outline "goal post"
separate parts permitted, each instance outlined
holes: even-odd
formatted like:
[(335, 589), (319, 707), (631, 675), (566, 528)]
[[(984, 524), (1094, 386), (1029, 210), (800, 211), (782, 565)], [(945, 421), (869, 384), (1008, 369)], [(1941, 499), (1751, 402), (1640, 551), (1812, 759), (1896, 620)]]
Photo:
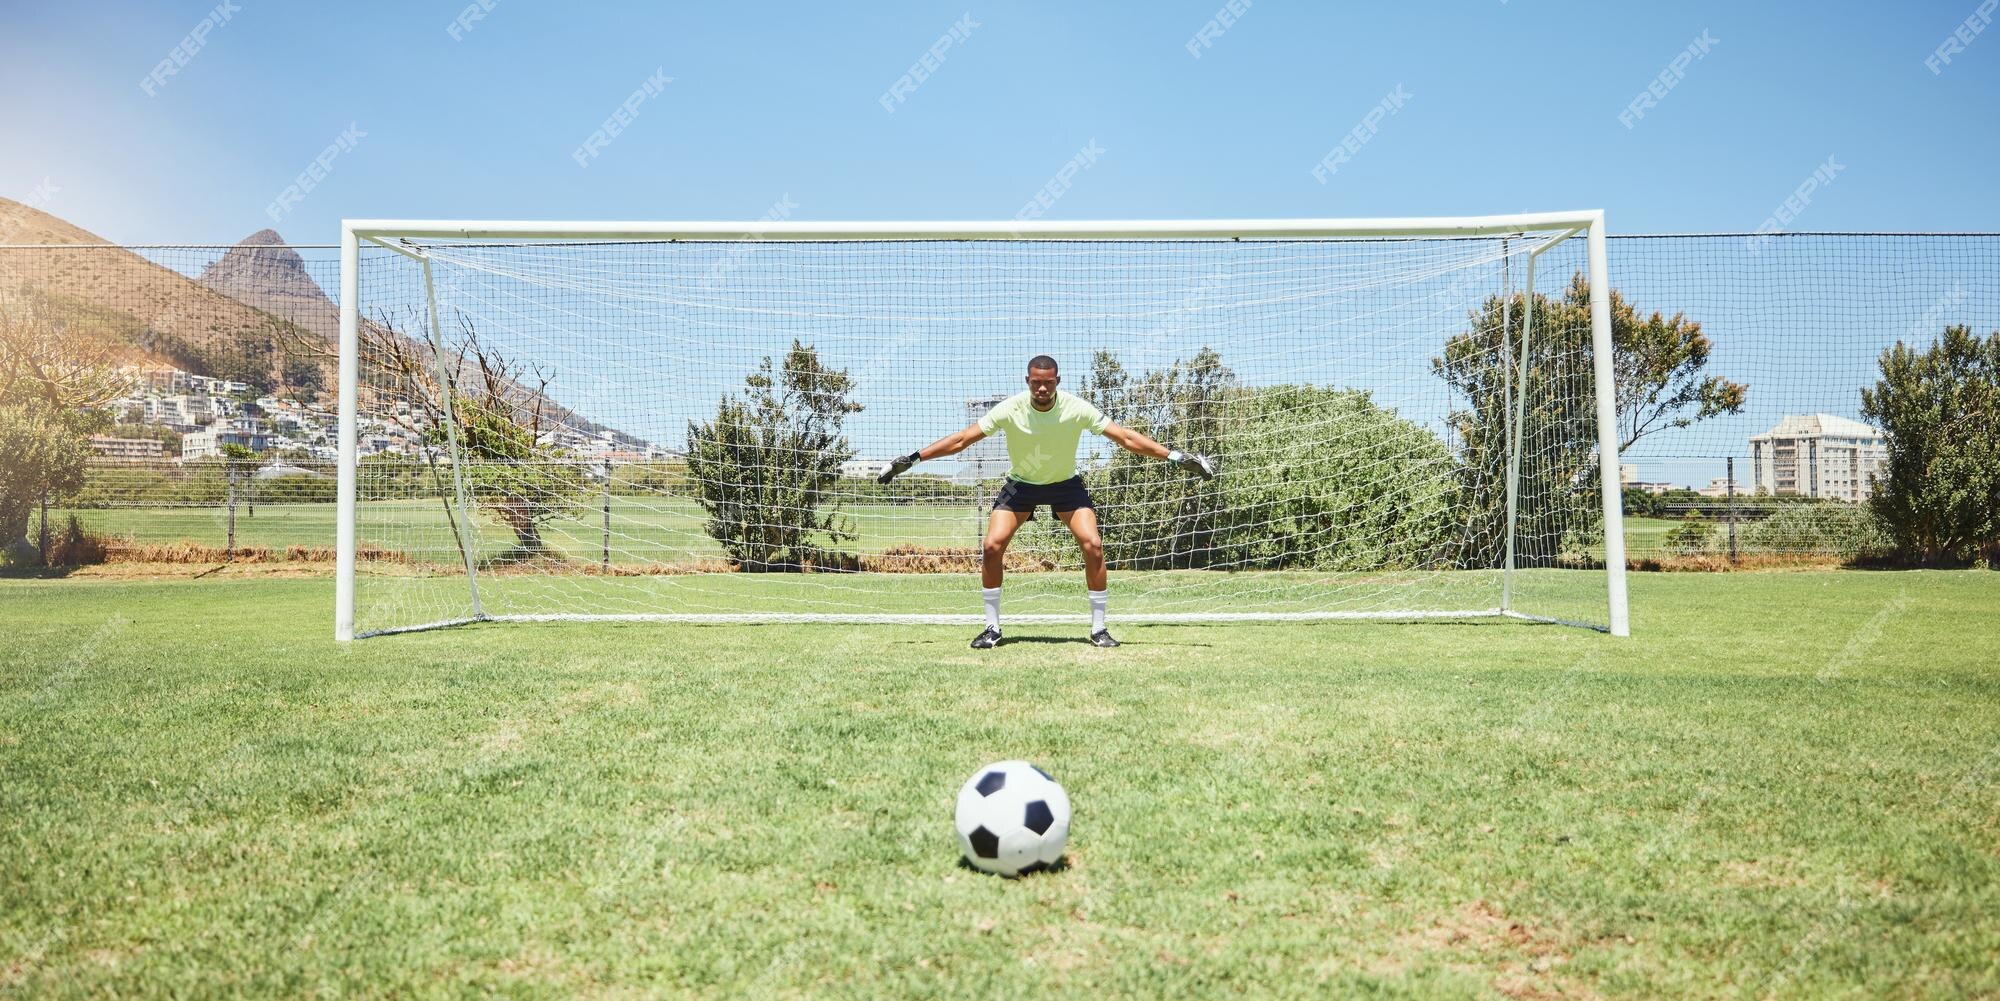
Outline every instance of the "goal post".
[[(581, 222), (349, 220), (341, 228), (337, 639), (482, 620), (977, 622), (969, 515), (991, 499), (982, 461), (929, 463), (885, 488), (873, 483), (871, 464), (953, 431), (969, 401), (1015, 392), (1028, 355), (1058, 354), (1067, 390), (1172, 445), (1216, 450), (1224, 466), (1215, 486), (1185, 482), (1086, 439), (1080, 468), (1100, 507), (1117, 621), (1199, 621), (1506, 617), (1584, 625), (1628, 636), (1608, 275), (1602, 211), (1436, 218), (1071, 222)], [(1036, 523), (1023, 530), (1009, 563), (1007, 621), (1083, 621), (1076, 547)]]

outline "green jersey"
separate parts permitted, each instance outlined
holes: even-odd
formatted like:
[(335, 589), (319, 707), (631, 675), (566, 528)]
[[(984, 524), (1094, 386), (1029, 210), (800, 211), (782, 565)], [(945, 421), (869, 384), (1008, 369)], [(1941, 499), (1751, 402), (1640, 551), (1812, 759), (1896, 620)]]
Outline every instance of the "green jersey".
[(1088, 401), (1059, 390), (1049, 411), (1035, 410), (1030, 393), (1024, 391), (1003, 401), (978, 419), (977, 426), (986, 436), (1005, 431), (1011, 479), (1037, 485), (1056, 483), (1076, 476), (1076, 454), (1082, 431), (1102, 434), (1111, 420)]

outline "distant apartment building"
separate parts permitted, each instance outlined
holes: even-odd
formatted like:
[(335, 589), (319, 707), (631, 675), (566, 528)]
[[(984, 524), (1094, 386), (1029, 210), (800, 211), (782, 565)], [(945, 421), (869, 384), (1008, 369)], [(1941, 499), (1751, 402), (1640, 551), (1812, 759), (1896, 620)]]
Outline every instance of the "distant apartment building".
[(94, 435), (89, 438), (89, 445), (95, 455), (113, 460), (134, 462), (153, 461), (163, 458), (163, 444), (159, 440), (147, 438), (124, 438), (105, 435)]
[[(959, 468), (954, 478), (961, 482), (977, 483), (1001, 478), (1006, 474), (1009, 464), (1002, 437), (995, 434), (967, 448), (958, 455)], [(996, 406), (1008, 399), (1010, 394), (998, 394), (968, 399), (965, 404), (968, 423), (977, 421)]]
[(1660, 495), (1674, 488), (1673, 483), (1662, 481), (1644, 481), (1639, 479), (1640, 474), (1638, 465), (1633, 463), (1620, 463), (1619, 468), (1621, 487), (1626, 492), (1641, 492), (1653, 495)]
[(888, 460), (857, 459), (841, 462), (839, 475), (846, 478), (872, 479), (889, 470), (891, 464)]
[(1859, 502), (1871, 497), (1870, 476), (1880, 472), (1887, 460), (1887, 448), (1881, 431), (1857, 421), (1823, 413), (1785, 416), (1773, 430), (1749, 437), (1754, 488), (1775, 495), (1794, 495)]
[(1732, 485), (1728, 477), (1716, 477), (1711, 479), (1707, 487), (1698, 489), (1694, 492), (1700, 496), (1711, 498), (1726, 498), (1732, 493)]
[(180, 369), (166, 366), (144, 366), (136, 369), (136, 378), (148, 388), (159, 393), (185, 393), (193, 389), (192, 374)]
[(180, 410), (188, 420), (198, 424), (210, 422), (223, 415), (212, 398), (206, 395), (191, 394), (175, 398), (179, 405)]
[(183, 436), (182, 459), (196, 459), (220, 456), (224, 445), (239, 445), (258, 452), (268, 451), (273, 445), (273, 439), (257, 427), (255, 422), (238, 419), (188, 433)]
[(196, 428), (196, 424), (185, 411), (180, 397), (150, 397), (145, 400), (144, 423), (157, 425), (181, 431), (190, 431)]
[(395, 453), (408, 453), (414, 450), (404, 447), (404, 439), (395, 435), (378, 433), (358, 435), (358, 452), (363, 455), (375, 455)]

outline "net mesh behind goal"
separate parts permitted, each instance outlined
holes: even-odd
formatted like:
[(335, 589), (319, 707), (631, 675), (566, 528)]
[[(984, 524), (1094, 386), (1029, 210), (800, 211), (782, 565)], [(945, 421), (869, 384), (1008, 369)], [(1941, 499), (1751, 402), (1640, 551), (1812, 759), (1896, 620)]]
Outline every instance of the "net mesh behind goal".
[[(1170, 446), (1215, 455), (1224, 473), (1209, 484), (1086, 435), (1077, 460), (1102, 524), (1116, 619), (1467, 614), (1510, 608), (1560, 619), (1602, 623), (1606, 599), (1583, 238), (1560, 241), (1539, 257), (1530, 300), (1528, 254), (1548, 240), (1517, 236), (1455, 239), (520, 242), (409, 242), (428, 262), (438, 321), (433, 329), (422, 262), (401, 253), (365, 248), (358, 276), (362, 342), (356, 629), (363, 634), (466, 618), (484, 616), (693, 616), (752, 620), (976, 616), (983, 526), (1008, 464), (999, 437), (880, 486), (873, 478), (889, 460), (963, 426), (1022, 386), (1027, 358), (1048, 353), (1062, 364), (1063, 388)], [(1045, 509), (1006, 556), (1008, 620), (1084, 618), (1080, 550)], [(1510, 457), (1516, 455), (1515, 575), (1503, 585)]]

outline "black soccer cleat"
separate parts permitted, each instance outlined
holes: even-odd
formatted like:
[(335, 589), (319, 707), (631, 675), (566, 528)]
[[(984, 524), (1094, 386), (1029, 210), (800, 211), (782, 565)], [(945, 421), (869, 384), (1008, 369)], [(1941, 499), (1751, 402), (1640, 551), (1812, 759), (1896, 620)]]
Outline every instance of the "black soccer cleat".
[(988, 627), (972, 640), (970, 646), (974, 649), (989, 649), (998, 646), (1002, 638), (1000, 630)]
[(1106, 629), (1100, 629), (1090, 634), (1089, 641), (1095, 646), (1101, 648), (1115, 648), (1121, 645)]

